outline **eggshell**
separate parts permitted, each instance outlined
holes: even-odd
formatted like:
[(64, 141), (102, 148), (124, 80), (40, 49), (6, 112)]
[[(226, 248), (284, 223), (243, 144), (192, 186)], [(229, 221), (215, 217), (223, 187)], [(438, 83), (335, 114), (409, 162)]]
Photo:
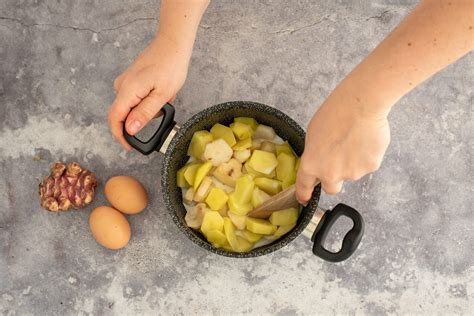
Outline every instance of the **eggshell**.
[(131, 236), (131, 229), (127, 220), (123, 214), (113, 208), (106, 206), (101, 206), (94, 209), (91, 213), (89, 218), (89, 222), (92, 233), (97, 242), (103, 246), (110, 249), (119, 249), (127, 245)]
[(146, 190), (140, 182), (131, 176), (116, 176), (109, 179), (105, 185), (105, 193), (107, 200), (111, 203), (113, 207), (122, 212), (128, 214), (135, 214), (144, 210), (147, 205), (148, 199)]

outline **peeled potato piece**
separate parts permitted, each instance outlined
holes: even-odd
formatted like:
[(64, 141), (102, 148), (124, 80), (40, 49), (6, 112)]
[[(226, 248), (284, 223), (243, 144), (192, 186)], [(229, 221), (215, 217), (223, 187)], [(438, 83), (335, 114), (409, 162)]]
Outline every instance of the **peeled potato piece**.
[(238, 242), (237, 237), (235, 233), (235, 228), (231, 220), (227, 217), (225, 217), (224, 220), (224, 232), (227, 240), (230, 245), (234, 250), (238, 249)]
[(196, 206), (188, 208), (187, 212), (185, 216), (185, 219), (187, 226), (195, 229), (199, 229), (201, 227), (205, 213), (210, 210), (206, 207), (206, 205), (202, 203), (200, 203), (196, 205)]
[(246, 139), (251, 137), (254, 132), (254, 130), (249, 125), (239, 122), (235, 122), (230, 125), (230, 127), (237, 138), (240, 140)]
[(232, 212), (233, 211), (229, 211), (228, 210), (227, 215), (229, 218), (237, 228), (237, 229), (242, 230), (244, 230), (246, 226), (246, 220), (247, 216), (243, 215), (238, 215)]
[(204, 152), (206, 145), (213, 140), (212, 134), (210, 132), (203, 130), (194, 133), (191, 140), (188, 150), (187, 154), (195, 158), (200, 159), (202, 156)]
[(206, 211), (204, 215), (201, 227), (201, 231), (206, 235), (209, 231), (214, 230), (223, 231), (224, 220), (223, 219), (221, 215), (216, 211)]
[(217, 248), (222, 247), (225, 243), (226, 245), (227, 240), (225, 235), (222, 231), (218, 230), (211, 230), (204, 234), (205, 235), (207, 239), (213, 246)]
[(265, 192), (271, 195), (274, 195), (281, 191), (281, 182), (277, 180), (270, 179), (261, 177), (263, 178), (256, 178), (254, 181), (256, 186), (258, 187)]
[(242, 236), (250, 242), (255, 243), (260, 240), (263, 236), (264, 235), (256, 234), (247, 230), (245, 230), (241, 232)]
[(228, 198), (227, 194), (221, 189), (217, 188), (212, 188), (209, 193), (205, 201), (209, 206), (212, 210), (217, 211), (221, 209), (226, 205)]
[(226, 141), (228, 145), (232, 147), (236, 144), (236, 142), (232, 129), (228, 127), (218, 123), (211, 128), (210, 132), (213, 137), (213, 139), (218, 139), (220, 138)]
[(278, 164), (278, 162), (274, 154), (261, 150), (254, 150), (250, 159), (249, 160), (248, 165), (253, 169), (258, 172), (268, 175), (274, 171)]
[(236, 180), (236, 185), (234, 195), (235, 200), (236, 198), (236, 203), (241, 204), (246, 204), (250, 202), (252, 197), (252, 193), (255, 185), (253, 181), (253, 179), (251, 175), (247, 174), (248, 175), (243, 175)]
[(277, 157), (278, 164), (276, 168), (276, 178), (281, 181), (282, 181), (292, 173), (295, 169), (296, 160), (294, 156), (294, 155), (283, 152), (281, 152)]
[(267, 235), (272, 235), (277, 229), (277, 227), (266, 220), (253, 218), (248, 217), (246, 221), (246, 226), (247, 230), (256, 234)]
[(242, 123), (248, 125), (254, 130), (258, 127), (258, 123), (257, 122), (254, 118), (246, 117), (235, 117), (234, 120), (234, 122), (237, 122)]
[(212, 166), (219, 166), (220, 164), (228, 162), (232, 158), (233, 152), (232, 148), (228, 145), (226, 141), (222, 139), (218, 139), (206, 144), (203, 156), (205, 160), (212, 162)]
[(276, 134), (273, 128), (262, 124), (260, 124), (256, 129), (253, 135), (251, 136), (255, 139), (260, 139), (269, 140), (271, 141), (275, 138)]
[(210, 177), (206, 176), (202, 181), (199, 187), (196, 191), (194, 195), (194, 201), (198, 202), (202, 202), (207, 196), (211, 188), (212, 184), (212, 180)]
[(297, 221), (299, 214), (299, 210), (296, 208), (289, 208), (284, 210), (273, 212), (270, 217), (269, 220), (271, 224), (280, 226), (283, 225), (288, 225), (295, 224)]

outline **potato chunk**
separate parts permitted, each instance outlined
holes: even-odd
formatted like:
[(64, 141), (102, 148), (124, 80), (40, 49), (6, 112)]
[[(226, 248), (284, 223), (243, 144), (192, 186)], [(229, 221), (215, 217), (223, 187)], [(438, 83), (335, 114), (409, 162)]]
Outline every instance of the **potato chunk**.
[(246, 221), (246, 229), (253, 233), (263, 235), (272, 235), (277, 229), (277, 227), (269, 222), (268, 220), (259, 219), (255, 218), (250, 218), (249, 216)]
[(200, 160), (204, 152), (206, 145), (213, 140), (213, 138), (210, 132), (203, 130), (194, 133), (191, 140), (190, 145), (189, 145), (187, 154)]
[(211, 161), (213, 166), (218, 166), (229, 161), (232, 158), (233, 152), (232, 148), (228, 145), (226, 141), (222, 139), (218, 139), (206, 144), (203, 156), (204, 160)]
[(227, 194), (221, 189), (217, 188), (212, 188), (209, 193), (205, 201), (213, 211), (218, 211), (224, 207), (226, 205), (228, 198)]
[(281, 182), (277, 180), (270, 179), (261, 177), (263, 178), (256, 178), (254, 181), (256, 186), (265, 192), (271, 195), (274, 195), (281, 191), (282, 187), (281, 186)]
[(201, 227), (201, 230), (206, 236), (209, 231), (213, 230), (217, 230), (223, 232), (223, 229), (224, 221), (221, 215), (216, 211), (206, 211), (204, 215)]
[(249, 166), (256, 171), (264, 174), (269, 175), (274, 171), (278, 164), (278, 162), (274, 154), (265, 151), (259, 150), (254, 150), (250, 159), (249, 160)]
[(237, 122), (242, 123), (248, 125), (254, 130), (258, 127), (258, 123), (257, 122), (254, 118), (246, 117), (235, 117), (234, 120), (234, 122)]
[(235, 122), (230, 125), (230, 126), (235, 136), (240, 140), (251, 138), (254, 132), (254, 130), (249, 125), (239, 122)]
[(243, 175), (237, 179), (236, 184), (234, 196), (236, 200), (236, 203), (241, 204), (246, 204), (250, 202), (252, 197), (252, 193), (255, 185), (253, 181), (253, 177), (251, 175), (247, 174)]
[(289, 208), (284, 210), (273, 212), (270, 217), (269, 220), (271, 224), (279, 226), (284, 225), (288, 225), (295, 224), (297, 221), (299, 214), (299, 210), (296, 208)]
[(218, 123), (211, 128), (210, 132), (213, 137), (213, 139), (222, 139), (226, 141), (228, 145), (232, 147), (236, 144), (236, 140), (233, 133), (232, 129), (228, 127)]
[(276, 178), (281, 181), (282, 181), (290, 175), (293, 170), (294, 172), (295, 168), (296, 160), (294, 156), (284, 152), (281, 152), (277, 157), (278, 164), (276, 168)]
[(273, 141), (276, 135), (276, 134), (273, 128), (262, 124), (260, 124), (256, 129), (253, 135), (253, 138), (256, 139), (261, 139)]

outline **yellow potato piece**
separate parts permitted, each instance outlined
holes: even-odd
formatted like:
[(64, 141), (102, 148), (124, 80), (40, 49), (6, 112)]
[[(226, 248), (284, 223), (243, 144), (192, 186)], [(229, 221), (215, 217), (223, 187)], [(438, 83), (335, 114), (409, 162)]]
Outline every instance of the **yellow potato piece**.
[(209, 193), (205, 201), (213, 211), (218, 211), (224, 207), (226, 205), (228, 198), (227, 194), (221, 189), (217, 188), (212, 188)]
[(204, 215), (201, 227), (201, 231), (207, 236), (207, 233), (212, 230), (217, 230), (222, 232), (223, 230), (224, 221), (221, 215), (216, 211), (207, 211)]
[(211, 128), (210, 132), (213, 137), (213, 139), (218, 139), (220, 138), (227, 142), (228, 145), (232, 147), (236, 144), (236, 140), (233, 133), (232, 129), (228, 127), (218, 123)]
[(255, 187), (252, 193), (252, 197), (251, 202), (253, 207), (255, 208), (257, 207), (270, 198), (270, 197), (268, 194), (261, 190), (257, 187)]
[(181, 188), (185, 188), (189, 187), (189, 185), (186, 180), (184, 176), (184, 174), (188, 166), (189, 165), (185, 165), (177, 171), (176, 182), (177, 180), (177, 186)]
[(281, 237), (283, 236), (292, 230), (296, 225), (296, 222), (295, 224), (285, 225), (279, 226), (277, 230), (273, 235), (273, 236), (277, 237)]
[(276, 149), (276, 154), (277, 156), (281, 154), (283, 152), (287, 153), (287, 154), (295, 156), (295, 155), (291, 147), (287, 141), (286, 141), (282, 144), (277, 144), (275, 145)]
[(295, 224), (297, 221), (299, 214), (299, 210), (296, 208), (289, 208), (284, 210), (273, 212), (270, 217), (269, 220), (271, 224), (280, 226), (283, 225), (288, 225)]
[(272, 127), (261, 124), (260, 124), (255, 131), (254, 135), (253, 136), (254, 139), (261, 139), (273, 141), (276, 135), (276, 134), (273, 128)]
[(254, 184), (252, 176), (247, 174), (240, 177), (236, 180), (236, 184), (234, 196), (235, 200), (236, 203), (241, 204), (246, 204), (250, 202), (251, 200), (252, 194), (255, 184)]
[(211, 230), (204, 234), (205, 235), (207, 239), (214, 247), (218, 248), (224, 246), (227, 241), (225, 234), (222, 231), (218, 230)]
[(256, 234), (247, 230), (245, 230), (241, 232), (241, 233), (245, 239), (252, 243), (255, 243), (261, 239), (264, 236), (260, 234)]
[(263, 141), (261, 145), (260, 150), (269, 152), (275, 154), (276, 152), (275, 144), (273, 142), (269, 141)]
[(300, 167), (301, 159), (299, 156), (296, 160), (295, 169), (297, 172), (299, 168)]
[(287, 177), (289, 176), (291, 172), (295, 170), (296, 158), (292, 154), (284, 153), (286, 152), (281, 152), (277, 157), (278, 164), (276, 168), (276, 178), (281, 181), (282, 181)]
[(204, 178), (208, 174), (212, 167), (212, 163), (209, 161), (202, 164), (196, 169), (195, 178), (193, 186), (194, 189), (196, 190), (199, 186)]
[(224, 220), (224, 232), (228, 242), (232, 248), (233, 250), (238, 249), (238, 244), (237, 237), (235, 233), (235, 228), (231, 220), (227, 217), (225, 217)]
[(272, 153), (261, 150), (254, 150), (251, 157), (248, 162), (250, 167), (254, 169), (255, 171), (260, 172), (264, 174), (269, 175), (274, 171), (278, 164), (278, 162), (274, 154)]
[(254, 181), (255, 185), (262, 190), (267, 193), (271, 195), (274, 195), (281, 191), (281, 182), (277, 180), (270, 179), (261, 177), (263, 178), (256, 178)]
[(201, 164), (195, 163), (194, 165), (193, 163), (189, 165), (184, 172), (184, 177), (186, 181), (187, 181), (189, 185), (193, 186), (195, 181), (197, 169), (199, 168)]
[(234, 250), (237, 252), (247, 252), (251, 250), (252, 250), (253, 244), (244, 238), (239, 236), (237, 236), (237, 249)]
[(285, 189), (289, 187), (294, 184), (295, 184), (296, 180), (297, 172), (294, 168), (290, 173), (282, 182), (282, 189)]
[(240, 140), (251, 138), (254, 131), (251, 127), (252, 126), (239, 122), (235, 122), (230, 125), (230, 126), (235, 136)]
[(268, 175), (260, 172), (258, 172), (252, 168), (249, 164), (249, 161), (247, 160), (244, 165), (246, 172), (255, 176), (256, 177), (260, 177), (273, 178), (276, 176), (276, 172), (274, 171)]
[(237, 122), (242, 123), (248, 125), (254, 130), (258, 127), (258, 123), (257, 122), (254, 118), (246, 117), (235, 117), (234, 120), (234, 122)]
[(277, 230), (276, 226), (272, 224), (267, 220), (252, 218), (247, 218), (246, 222), (246, 226), (247, 230), (256, 234), (267, 235), (271, 235)]
[(229, 207), (230, 211), (238, 215), (245, 215), (253, 209), (253, 207), (251, 203), (247, 203), (241, 204), (236, 197), (235, 192), (230, 194), (227, 203)]
[(229, 211), (228, 210), (227, 215), (229, 218), (237, 228), (237, 229), (242, 230), (244, 230), (246, 226), (246, 220), (247, 216), (245, 215), (238, 215), (232, 212), (233, 211)]
[(252, 145), (252, 140), (251, 138), (247, 138), (239, 141), (232, 147), (234, 151), (250, 149)]
[(210, 132), (203, 130), (194, 133), (191, 140), (190, 145), (189, 145), (187, 154), (200, 160), (204, 152), (205, 148), (206, 145), (213, 140), (212, 134)]

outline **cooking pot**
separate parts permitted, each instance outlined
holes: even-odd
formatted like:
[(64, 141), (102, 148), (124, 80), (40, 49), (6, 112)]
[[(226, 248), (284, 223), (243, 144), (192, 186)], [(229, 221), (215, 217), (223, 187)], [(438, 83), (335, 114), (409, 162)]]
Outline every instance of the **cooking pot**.
[[(245, 258), (265, 255), (284, 247), (302, 233), (313, 241), (313, 253), (323, 259), (333, 262), (343, 261), (353, 254), (359, 244), (364, 231), (364, 223), (360, 214), (354, 209), (344, 204), (339, 204), (331, 210), (324, 210), (318, 207), (321, 190), (321, 185), (316, 186), (309, 202), (303, 209), (296, 225), (290, 232), (270, 244), (242, 253), (230, 252), (223, 249), (213, 247), (200, 232), (187, 227), (185, 220), (186, 211), (183, 204), (181, 191), (176, 182), (176, 172), (188, 161), (187, 150), (192, 137), (195, 132), (201, 130), (209, 130), (216, 123), (227, 125), (233, 122), (234, 117), (242, 116), (255, 118), (257, 122), (273, 127), (278, 136), (288, 141), (298, 157), (302, 155), (304, 147), (305, 132), (294, 120), (277, 109), (259, 103), (244, 101), (235, 101), (220, 104), (210, 107), (198, 113), (191, 118), (182, 126), (178, 128), (174, 120), (175, 110), (171, 104), (166, 104), (162, 109), (162, 120), (158, 129), (148, 141), (143, 141), (129, 134), (124, 130), (124, 135), (129, 144), (143, 154), (147, 155), (156, 150), (164, 154), (162, 169), (162, 187), (165, 204), (173, 220), (178, 227), (192, 242), (205, 249), (216, 254), (236, 258)], [(332, 252), (323, 247), (324, 242), (333, 225), (340, 216), (346, 216), (352, 220), (353, 226), (344, 236), (341, 249), (337, 252)]]

